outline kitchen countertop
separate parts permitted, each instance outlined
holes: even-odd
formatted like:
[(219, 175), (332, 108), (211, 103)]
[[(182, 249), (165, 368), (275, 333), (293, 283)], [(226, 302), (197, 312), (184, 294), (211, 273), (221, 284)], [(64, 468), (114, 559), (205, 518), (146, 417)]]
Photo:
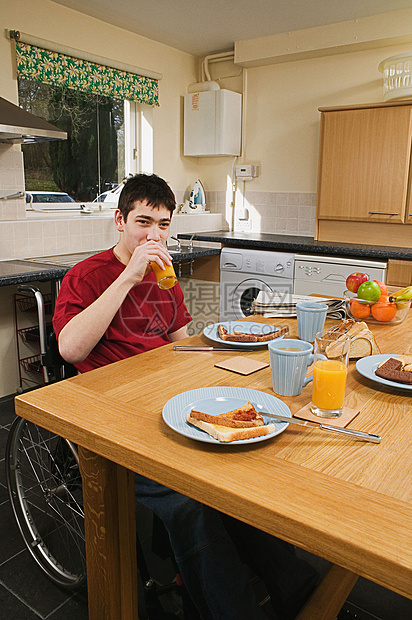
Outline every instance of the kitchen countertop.
[[(381, 260), (393, 259), (404, 260), (412, 260), (412, 249), (393, 246), (388, 247), (357, 244), (317, 241), (310, 237), (271, 234), (267, 233), (250, 233), (219, 231), (212, 231), (195, 234), (194, 241), (212, 242), (226, 245), (264, 250), (284, 251), (296, 253), (335, 256), (359, 257)], [(15, 285), (38, 281), (47, 281), (63, 278), (71, 266), (97, 252), (92, 252), (26, 259), (0, 261), (0, 286)], [(187, 246), (183, 246), (181, 252), (172, 255), (173, 262), (185, 261), (207, 256), (220, 254), (220, 248), (194, 246), (193, 250), (189, 251)], [(192, 238), (192, 233), (178, 233), (179, 240)]]
[[(0, 286), (17, 285), (36, 281), (40, 282), (61, 279), (74, 264), (98, 252), (91, 252), (75, 253), (63, 255), (16, 260), (12, 260), (0, 261)], [(172, 254), (173, 262), (187, 261), (202, 257), (219, 254), (221, 250), (219, 248), (195, 247), (190, 252), (187, 247), (182, 246), (181, 252)]]
[[(393, 259), (404, 260), (412, 260), (412, 249), (408, 248), (391, 246), (387, 247), (369, 245), (320, 241), (316, 241), (311, 237), (296, 236), (262, 233), (252, 233), (217, 231), (197, 233), (193, 240), (212, 242), (218, 242), (226, 245), (263, 250), (274, 250), (306, 254), (314, 254), (334, 256), (360, 257), (381, 260)], [(178, 233), (178, 239), (188, 239), (192, 235), (184, 233)]]

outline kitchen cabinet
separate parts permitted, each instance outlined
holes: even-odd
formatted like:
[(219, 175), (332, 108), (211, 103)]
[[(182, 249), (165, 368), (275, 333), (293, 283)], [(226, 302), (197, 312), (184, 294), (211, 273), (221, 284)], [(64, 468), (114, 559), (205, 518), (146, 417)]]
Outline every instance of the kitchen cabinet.
[(321, 131), (319, 159), (317, 217), (320, 219), (412, 224), (410, 197), (411, 173), (410, 175), (412, 131), (412, 101), (400, 104), (383, 104), (321, 109)]
[(388, 263), (387, 278), (387, 283), (391, 285), (398, 286), (407, 286), (412, 284), (412, 261), (399, 260), (393, 259), (389, 259)]

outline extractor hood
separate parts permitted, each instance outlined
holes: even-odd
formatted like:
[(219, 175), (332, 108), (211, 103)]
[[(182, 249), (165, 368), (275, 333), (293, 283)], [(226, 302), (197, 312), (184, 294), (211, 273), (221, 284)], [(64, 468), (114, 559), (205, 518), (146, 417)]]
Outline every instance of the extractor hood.
[(0, 97), (0, 142), (13, 143), (30, 143), (51, 140), (63, 140), (67, 139), (67, 134), (48, 122), (22, 109), (16, 105)]

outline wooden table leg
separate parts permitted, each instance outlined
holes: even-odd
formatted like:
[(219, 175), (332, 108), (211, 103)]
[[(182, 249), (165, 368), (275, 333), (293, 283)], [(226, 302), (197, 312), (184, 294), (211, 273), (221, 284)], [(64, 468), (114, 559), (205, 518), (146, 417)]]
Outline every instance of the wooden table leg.
[(358, 575), (336, 565), (332, 565), (328, 572), (305, 606), (295, 620), (335, 620), (358, 578)]
[(82, 478), (85, 519), (87, 571), (89, 620), (134, 620), (138, 619), (135, 510), (134, 473), (79, 446), (79, 461)]

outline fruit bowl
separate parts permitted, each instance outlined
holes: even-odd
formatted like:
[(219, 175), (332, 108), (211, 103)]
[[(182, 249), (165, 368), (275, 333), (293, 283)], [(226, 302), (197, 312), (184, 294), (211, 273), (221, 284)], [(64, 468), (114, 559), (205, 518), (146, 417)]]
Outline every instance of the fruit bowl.
[[(396, 303), (396, 311), (393, 316), (393, 308), (388, 308), (386, 304), (378, 306), (379, 302), (374, 302), (358, 299), (356, 294), (349, 291), (344, 291), (345, 308), (347, 317), (360, 321), (364, 321), (368, 323), (383, 325), (391, 325), (398, 324), (405, 320), (411, 305), (411, 300), (404, 301)], [(395, 287), (388, 287), (389, 296), (399, 289)]]

